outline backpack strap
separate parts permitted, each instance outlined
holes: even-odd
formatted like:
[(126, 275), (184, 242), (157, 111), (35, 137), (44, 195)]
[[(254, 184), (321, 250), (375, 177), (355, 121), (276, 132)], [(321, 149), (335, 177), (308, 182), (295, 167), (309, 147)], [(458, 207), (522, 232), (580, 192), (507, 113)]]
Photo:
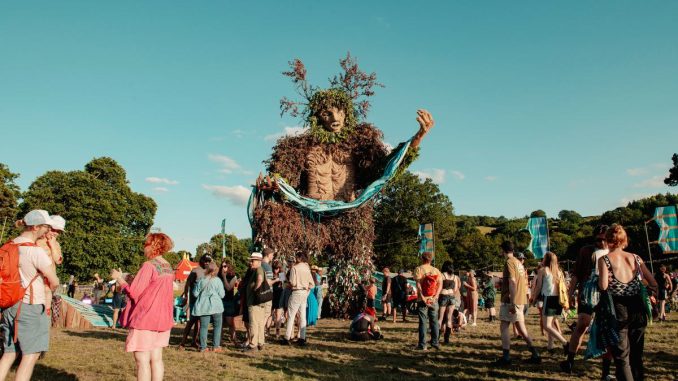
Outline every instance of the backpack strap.
[(639, 256), (633, 253), (635, 261), (637, 265), (637, 278), (642, 281), (643, 280), (641, 264)]

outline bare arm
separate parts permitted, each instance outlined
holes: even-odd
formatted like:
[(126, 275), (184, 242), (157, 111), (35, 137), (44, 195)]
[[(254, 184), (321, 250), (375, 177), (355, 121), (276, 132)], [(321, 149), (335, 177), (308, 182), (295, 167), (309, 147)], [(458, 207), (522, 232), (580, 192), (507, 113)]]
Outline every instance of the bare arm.
[(531, 294), (530, 303), (532, 303), (535, 301), (538, 294), (538, 290), (541, 290), (543, 279), (543, 270), (540, 270), (537, 276), (537, 279), (535, 280), (534, 287)]
[(598, 267), (599, 278), (598, 281), (598, 285), (600, 290), (607, 290), (608, 286), (609, 279), (609, 275), (607, 267), (604, 260), (604, 257), (599, 258), (597, 265)]
[[(56, 289), (59, 285), (59, 280), (57, 276), (55, 268), (52, 266), (47, 266), (47, 267), (40, 270), (40, 271), (45, 278), (47, 278), (49, 284), (49, 288), (53, 291), (57, 290)], [(42, 280), (36, 280), (37, 281), (35, 282), (40, 281)]]
[(650, 271), (647, 268), (645, 264), (642, 260), (643, 259), (638, 258), (638, 259), (640, 263), (640, 267), (643, 277), (647, 282), (651, 289), (655, 290), (656, 291), (658, 289), (658, 285), (654, 277)]
[(413, 136), (412, 141), (410, 147), (414, 148), (418, 147), (420, 143), (423, 138), (429, 131), (434, 125), (434, 121), (430, 113), (426, 110), (421, 109), (417, 111), (417, 122), (419, 123), (420, 127), (417, 133)]
[(572, 275), (571, 278), (571, 280), (568, 289), (568, 295), (572, 297), (575, 295), (576, 288), (578, 283), (578, 278), (577, 280), (576, 275)]

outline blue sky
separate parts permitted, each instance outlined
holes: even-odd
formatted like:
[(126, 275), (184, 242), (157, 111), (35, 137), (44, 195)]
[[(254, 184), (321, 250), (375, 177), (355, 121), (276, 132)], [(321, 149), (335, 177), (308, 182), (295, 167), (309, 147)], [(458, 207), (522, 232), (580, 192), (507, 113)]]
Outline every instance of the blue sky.
[(245, 238), (249, 233), (244, 203), (249, 188), (270, 153), (276, 136), (299, 127), (299, 120), (279, 116), (279, 98), (295, 95), (290, 81), (280, 74), (294, 57), (304, 60), (311, 82), (322, 85), (339, 70), (338, 61), (349, 50), (365, 71), (376, 71), (385, 88), (377, 90), (369, 120), (385, 131), (385, 140), (393, 146), (416, 132), (415, 109), (428, 108), (438, 123), (422, 144), (422, 154), (411, 170), (434, 179), (453, 202), (457, 214), (522, 216), (541, 208), (551, 215), (570, 208), (584, 215), (598, 214), (645, 195), (673, 191), (660, 181), (667, 175), (671, 156), (678, 148), (678, 1), (615, 1), (519, 2), (435, 1), (422, 4), (402, 1), (342, 2), (340, 6), (315, 1), (199, 2), (172, 1), (60, 2), (0, 2), (0, 128), (4, 141), (0, 161), (21, 174), (19, 183), (23, 189), (47, 170), (77, 170), (94, 157), (111, 156), (125, 168), (133, 190), (152, 196), (159, 206), (155, 225), (174, 237), (178, 249), (191, 250), (219, 230), (222, 217), (227, 219), (227, 230)]

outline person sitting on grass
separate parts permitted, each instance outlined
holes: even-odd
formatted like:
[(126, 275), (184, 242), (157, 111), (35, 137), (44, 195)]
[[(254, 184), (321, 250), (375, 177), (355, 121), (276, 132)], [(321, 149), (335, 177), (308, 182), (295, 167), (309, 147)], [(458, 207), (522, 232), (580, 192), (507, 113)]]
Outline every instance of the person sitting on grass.
[(378, 340), (383, 339), (379, 328), (376, 324), (376, 317), (364, 312), (360, 312), (353, 320), (350, 326), (350, 340), (357, 341), (361, 341)]
[(452, 328), (453, 332), (458, 333), (462, 329), (468, 324), (468, 321), (466, 316), (462, 311), (455, 309), (452, 314)]

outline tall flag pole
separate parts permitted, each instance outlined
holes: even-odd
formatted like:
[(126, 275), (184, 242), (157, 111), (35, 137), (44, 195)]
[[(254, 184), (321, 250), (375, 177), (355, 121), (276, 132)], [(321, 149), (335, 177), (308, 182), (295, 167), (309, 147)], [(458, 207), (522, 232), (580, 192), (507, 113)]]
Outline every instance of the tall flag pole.
[(225, 256), (225, 233), (226, 219), (223, 219), (221, 225), (222, 243), (222, 261), (224, 260)]
[(531, 250), (536, 259), (541, 259), (548, 250), (549, 248), (548, 223), (546, 217), (531, 217), (528, 221), (526, 228), (530, 233), (531, 237), (528, 249)]

